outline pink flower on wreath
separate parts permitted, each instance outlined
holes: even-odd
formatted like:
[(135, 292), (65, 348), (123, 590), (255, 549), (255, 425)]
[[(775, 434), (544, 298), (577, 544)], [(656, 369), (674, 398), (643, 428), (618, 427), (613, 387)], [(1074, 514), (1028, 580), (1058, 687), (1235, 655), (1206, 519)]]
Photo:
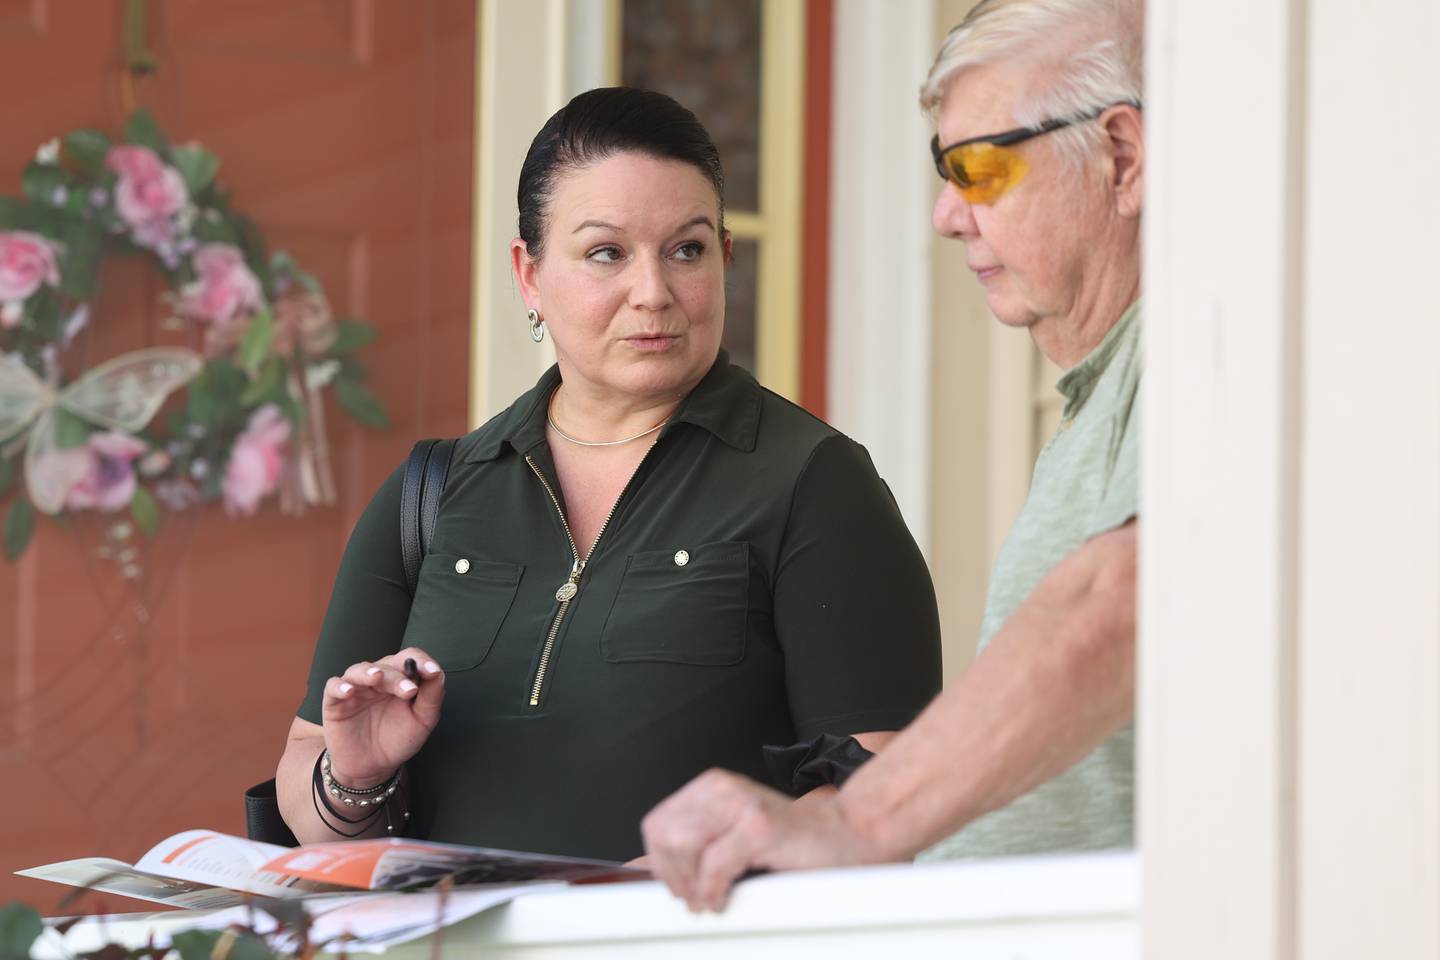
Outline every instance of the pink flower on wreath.
[(216, 243), (201, 246), (191, 258), (198, 279), (182, 287), (179, 308), (186, 316), (223, 327), (231, 326), (265, 305), (263, 294), (258, 278), (248, 267), (240, 250), (233, 245)]
[[(94, 509), (104, 512), (114, 512), (127, 507), (133, 499), (137, 484), (133, 462), (145, 453), (147, 448), (144, 443), (124, 431), (112, 430), (108, 432), (92, 434), (82, 451), (87, 452), (90, 458), (89, 470), (69, 491), (64, 502), (67, 509)], [(61, 451), (55, 455), (63, 456), (72, 451)]]
[(106, 163), (119, 177), (115, 190), (116, 209), (120, 216), (132, 229), (135, 240), (143, 246), (157, 247), (170, 241), (174, 234), (173, 216), (183, 209), (190, 199), (182, 175), (175, 169), (167, 165), (150, 149), (142, 146), (130, 145), (114, 147), (107, 154)]
[(57, 246), (46, 237), (26, 231), (0, 231), (0, 327), (10, 328), (17, 325), (21, 316), (21, 304), (43, 285), (58, 286), (60, 278), (56, 258)]
[(246, 429), (237, 439), (228, 462), (222, 486), (226, 510), (231, 515), (252, 515), (258, 507), (260, 500), (277, 489), (284, 464), (292, 425), (274, 404), (266, 404), (253, 411)]
[(38, 457), (33, 467), (26, 470), (26, 478), (32, 502), (52, 504), (58, 509), (64, 506), (71, 490), (88, 477), (92, 468), (92, 455), (87, 446), (77, 448), (49, 450)]

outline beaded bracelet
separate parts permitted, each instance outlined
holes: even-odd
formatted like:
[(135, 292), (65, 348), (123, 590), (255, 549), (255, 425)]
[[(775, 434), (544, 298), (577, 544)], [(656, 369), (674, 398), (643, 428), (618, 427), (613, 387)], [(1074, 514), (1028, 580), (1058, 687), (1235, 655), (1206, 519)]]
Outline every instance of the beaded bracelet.
[[(395, 821), (388, 802), (396, 791), (403, 771), (403, 766), (389, 782), (377, 788), (363, 788), (372, 793), (372, 797), (356, 799), (340, 795), (350, 789), (334, 780), (331, 774), (327, 750), (318, 755), (312, 774), (312, 804), (319, 820), (335, 834), (348, 839), (357, 838), (368, 832), (382, 811), (386, 814), (387, 834), (395, 834)], [(369, 807), (359, 816), (352, 819), (346, 816), (330, 803), (331, 795), (352, 807)], [(347, 832), (328, 820), (326, 813), (334, 820), (350, 826), (359, 826), (354, 832)], [(403, 811), (401, 822), (403, 835), (403, 825), (410, 820), (410, 810)]]
[(349, 806), (367, 807), (380, 805), (388, 801), (398, 788), (402, 772), (398, 768), (389, 781), (367, 788), (354, 788), (342, 784), (333, 777), (327, 748), (321, 752), (319, 760), (319, 769), (323, 785), (327, 793)]

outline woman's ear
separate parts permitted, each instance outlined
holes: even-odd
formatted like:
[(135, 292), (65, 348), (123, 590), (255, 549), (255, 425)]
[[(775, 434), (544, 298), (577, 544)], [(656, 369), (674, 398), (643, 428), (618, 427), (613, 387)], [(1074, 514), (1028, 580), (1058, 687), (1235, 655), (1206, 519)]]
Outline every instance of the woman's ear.
[(530, 257), (527, 243), (522, 239), (517, 237), (511, 240), (510, 249), (513, 274), (527, 309), (535, 309), (543, 314), (536, 277), (538, 262)]
[(723, 261), (726, 266), (732, 263), (734, 258), (733, 251), (733, 235), (730, 230), (724, 229), (722, 235)]
[(1123, 217), (1132, 219), (1140, 216), (1143, 206), (1145, 145), (1143, 116), (1139, 108), (1126, 104), (1108, 110), (1102, 121), (1109, 143), (1113, 189), (1118, 213)]

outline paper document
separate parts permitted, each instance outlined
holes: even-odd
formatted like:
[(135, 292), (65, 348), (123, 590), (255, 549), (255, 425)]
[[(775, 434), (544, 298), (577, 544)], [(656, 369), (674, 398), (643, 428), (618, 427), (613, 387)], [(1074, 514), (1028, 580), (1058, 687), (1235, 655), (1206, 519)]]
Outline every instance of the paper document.
[(523, 882), (544, 880), (593, 881), (604, 879), (648, 879), (650, 873), (610, 862), (411, 840), (391, 838), (317, 844), (282, 851), (280, 856), (262, 865), (268, 875), (358, 889), (393, 889), (428, 885), (448, 876), (458, 885)]
[(144, 873), (121, 861), (105, 858), (83, 858), (17, 871), (19, 875), (172, 906), (199, 910), (233, 906), (244, 902), (245, 894), (210, 885)]
[(71, 860), (18, 871), (19, 875), (190, 909), (206, 909), (237, 905), (254, 896), (289, 899), (356, 890), (389, 890), (426, 888), (447, 877), (457, 886), (545, 881), (592, 882), (650, 878), (648, 872), (609, 862), (403, 839), (359, 840), (286, 848), (206, 830), (189, 830), (160, 841), (133, 865), (106, 858)]

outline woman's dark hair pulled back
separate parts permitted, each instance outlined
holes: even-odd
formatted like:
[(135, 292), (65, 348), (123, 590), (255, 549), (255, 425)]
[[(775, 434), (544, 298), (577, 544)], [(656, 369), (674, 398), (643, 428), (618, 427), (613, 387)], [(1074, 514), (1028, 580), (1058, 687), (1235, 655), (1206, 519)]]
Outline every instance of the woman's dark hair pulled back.
[(716, 191), (720, 214), (719, 230), (723, 231), (724, 179), (718, 150), (705, 129), (692, 112), (661, 92), (625, 87), (598, 88), (578, 95), (548, 119), (530, 145), (520, 175), (518, 191), (519, 233), (532, 260), (542, 257), (550, 201), (559, 174), (605, 160), (619, 153), (632, 151), (691, 164), (708, 178)]

